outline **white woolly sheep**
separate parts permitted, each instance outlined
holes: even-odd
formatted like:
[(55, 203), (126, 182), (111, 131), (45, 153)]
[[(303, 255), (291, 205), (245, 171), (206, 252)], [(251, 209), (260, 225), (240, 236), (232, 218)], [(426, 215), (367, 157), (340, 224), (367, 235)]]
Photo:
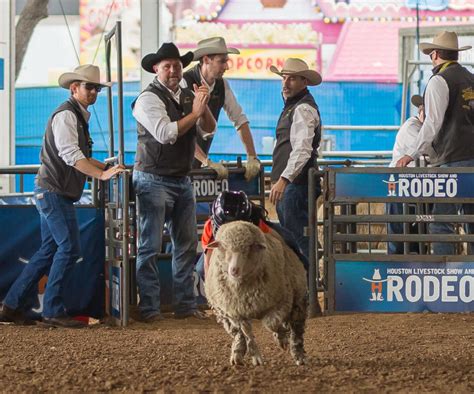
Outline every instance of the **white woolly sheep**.
[(216, 314), (218, 322), (222, 323), (225, 329), (233, 338), (230, 361), (231, 365), (242, 364), (247, 351), (254, 365), (261, 365), (263, 361), (255, 341), (251, 324), (251, 319), (260, 319), (266, 328), (270, 330), (279, 346), (285, 350), (289, 347), (291, 354), (297, 365), (305, 364), (304, 335), (308, 301), (306, 273), (301, 261), (276, 232), (264, 233), (256, 226), (248, 222), (236, 221), (221, 226), (216, 235), (216, 240), (208, 246), (214, 249), (206, 276), (205, 289), (207, 300)]

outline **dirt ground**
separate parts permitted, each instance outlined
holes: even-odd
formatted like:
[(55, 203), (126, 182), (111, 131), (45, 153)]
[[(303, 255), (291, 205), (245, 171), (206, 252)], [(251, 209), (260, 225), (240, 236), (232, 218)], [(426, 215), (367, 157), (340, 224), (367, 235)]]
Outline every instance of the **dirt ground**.
[(266, 364), (255, 368), (250, 363), (240, 367), (229, 366), (230, 339), (221, 327), (212, 319), (208, 321), (167, 319), (150, 325), (135, 323), (124, 329), (110, 327), (98, 324), (85, 329), (50, 329), (38, 326), (26, 327), (0, 325), (0, 392), (83, 391), (224, 392), (352, 392), (356, 391), (411, 392), (419, 391), (442, 392), (474, 392), (474, 314), (355, 314), (323, 317), (309, 320), (305, 338), (309, 364), (299, 367), (294, 365), (289, 355), (278, 349), (267, 332), (256, 322), (255, 327), (257, 340)]

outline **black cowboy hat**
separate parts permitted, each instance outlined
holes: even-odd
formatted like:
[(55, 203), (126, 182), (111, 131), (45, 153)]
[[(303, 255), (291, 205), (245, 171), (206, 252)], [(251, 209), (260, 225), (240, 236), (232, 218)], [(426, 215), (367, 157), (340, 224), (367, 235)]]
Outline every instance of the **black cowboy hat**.
[(192, 62), (193, 58), (193, 53), (189, 51), (181, 57), (178, 49), (175, 44), (171, 43), (163, 43), (156, 53), (147, 54), (147, 55), (143, 57), (141, 64), (143, 69), (151, 73), (155, 73), (153, 66), (159, 62), (165, 59), (179, 59), (181, 62), (184, 68)]

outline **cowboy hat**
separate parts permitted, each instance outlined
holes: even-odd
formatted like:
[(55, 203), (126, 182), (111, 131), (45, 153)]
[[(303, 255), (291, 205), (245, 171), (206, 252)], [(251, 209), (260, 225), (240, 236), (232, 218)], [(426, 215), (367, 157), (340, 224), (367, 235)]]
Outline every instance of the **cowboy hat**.
[(156, 53), (151, 53), (144, 56), (141, 62), (142, 68), (147, 71), (151, 73), (155, 73), (153, 66), (161, 61), (165, 59), (177, 59), (181, 61), (183, 68), (190, 64), (193, 59), (193, 55), (190, 51), (185, 54), (181, 57), (178, 49), (174, 43), (163, 43)]
[(472, 48), (472, 46), (466, 46), (459, 48), (458, 41), (458, 37), (456, 33), (447, 31), (443, 31), (435, 36), (432, 43), (420, 43), (419, 47), (421, 51), (425, 54), (430, 54), (434, 50), (464, 51)]
[(223, 54), (240, 54), (239, 49), (227, 47), (224, 38), (220, 37), (213, 37), (202, 40), (198, 42), (196, 50), (194, 52), (194, 60), (198, 60), (206, 55)]
[(270, 66), (270, 71), (281, 76), (286, 75), (294, 75), (303, 77), (308, 80), (308, 85), (313, 86), (319, 85), (323, 81), (321, 76), (318, 72), (309, 69), (308, 65), (303, 60), (295, 58), (289, 58), (284, 62), (282, 70), (279, 71), (275, 66)]
[(412, 105), (413, 105), (418, 108), (419, 106), (423, 105), (423, 98), (419, 95), (414, 95), (411, 97), (411, 101)]
[(77, 81), (92, 83), (104, 87), (108, 87), (112, 86), (112, 83), (100, 83), (100, 71), (99, 67), (89, 64), (76, 67), (73, 72), (68, 72), (64, 73), (60, 76), (58, 80), (58, 84), (65, 89), (69, 89), (71, 83)]

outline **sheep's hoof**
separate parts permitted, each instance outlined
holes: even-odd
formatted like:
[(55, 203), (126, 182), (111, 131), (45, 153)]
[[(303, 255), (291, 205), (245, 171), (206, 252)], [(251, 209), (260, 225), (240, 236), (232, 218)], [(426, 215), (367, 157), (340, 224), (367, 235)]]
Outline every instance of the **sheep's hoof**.
[(232, 365), (243, 365), (243, 355), (238, 353), (233, 353), (231, 354), (230, 363)]
[(306, 360), (305, 356), (298, 356), (300, 357), (295, 357), (295, 359), (296, 365), (301, 366), (301, 365), (305, 365), (306, 364)]
[(255, 366), (263, 365), (263, 360), (261, 356), (260, 355), (256, 355), (251, 357), (252, 363)]
[(289, 343), (288, 338), (285, 334), (285, 337), (278, 333), (273, 333), (274, 340), (281, 349), (286, 351), (288, 348)]

